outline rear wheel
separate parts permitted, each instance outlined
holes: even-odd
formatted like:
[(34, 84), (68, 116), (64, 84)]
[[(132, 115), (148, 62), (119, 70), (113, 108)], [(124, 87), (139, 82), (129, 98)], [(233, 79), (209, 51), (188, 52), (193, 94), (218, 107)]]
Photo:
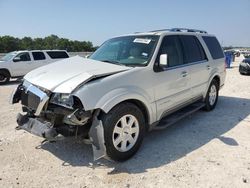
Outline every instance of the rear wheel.
[(212, 81), (207, 92), (205, 100), (205, 105), (204, 110), (209, 111), (213, 110), (215, 107), (217, 103), (218, 99), (219, 84), (218, 83), (216, 80), (212, 80)]
[(10, 75), (6, 72), (4, 71), (0, 71), (0, 85), (2, 85), (8, 83), (10, 79)]
[(109, 113), (103, 115), (101, 119), (102, 119), (104, 130), (104, 138), (106, 147), (106, 151), (109, 158), (118, 161), (123, 161), (128, 159), (136, 153), (140, 146), (142, 142), (144, 136), (145, 130), (145, 122), (143, 114), (139, 108), (135, 105), (131, 103), (123, 103), (113, 108)]

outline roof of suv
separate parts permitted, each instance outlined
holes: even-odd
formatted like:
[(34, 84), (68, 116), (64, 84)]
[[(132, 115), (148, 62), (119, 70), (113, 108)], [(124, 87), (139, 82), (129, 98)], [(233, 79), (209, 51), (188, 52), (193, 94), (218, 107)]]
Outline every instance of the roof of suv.
[(172, 33), (181, 34), (179, 33), (185, 34), (183, 33), (188, 34), (188, 33), (191, 34), (195, 34), (210, 35), (206, 32), (208, 31), (194, 29), (184, 28), (174, 28), (170, 29), (164, 29), (156, 30), (145, 32), (137, 32), (131, 35), (160, 35), (168, 33)]
[(53, 51), (51, 52), (56, 51), (68, 52), (65, 50), (57, 50), (53, 49), (55, 50), (24, 50), (14, 51), (15, 53), (28, 52), (48, 52)]

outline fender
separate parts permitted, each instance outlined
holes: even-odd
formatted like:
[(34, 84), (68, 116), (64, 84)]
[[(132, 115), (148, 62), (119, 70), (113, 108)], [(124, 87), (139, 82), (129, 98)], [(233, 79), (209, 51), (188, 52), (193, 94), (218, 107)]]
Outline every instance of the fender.
[(210, 77), (209, 78), (208, 85), (206, 87), (205, 93), (203, 95), (204, 99), (205, 98), (208, 91), (210, 85), (213, 79), (213, 78), (217, 76), (221, 79), (220, 76), (218, 68), (217, 68), (213, 70)]
[(154, 100), (150, 98), (150, 96), (145, 95), (146, 92), (141, 89), (137, 87), (129, 86), (130, 87), (122, 88), (117, 88), (105, 94), (94, 104), (88, 105), (90, 103), (88, 103), (84, 100), (82, 100), (83, 105), (86, 111), (87, 110), (100, 109), (107, 113), (115, 106), (120, 103), (127, 100), (137, 100), (144, 104), (148, 113), (149, 123), (150, 124), (154, 122), (156, 118), (156, 108), (154, 102), (153, 104), (148, 101), (152, 101)]

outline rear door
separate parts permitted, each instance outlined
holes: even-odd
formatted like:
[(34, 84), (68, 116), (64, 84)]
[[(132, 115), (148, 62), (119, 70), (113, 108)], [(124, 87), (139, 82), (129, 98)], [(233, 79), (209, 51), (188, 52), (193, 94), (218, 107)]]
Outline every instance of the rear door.
[(161, 67), (161, 71), (156, 72), (154, 73), (155, 79), (154, 87), (156, 104), (157, 108), (157, 118), (160, 119), (164, 114), (189, 100), (191, 97), (189, 82), (190, 81), (189, 70), (188, 66), (185, 66), (183, 59), (183, 52), (181, 43), (178, 35), (171, 35), (165, 37), (162, 42), (156, 62), (156, 64), (159, 63), (159, 58), (161, 54), (168, 54), (168, 65), (164, 67)]
[(34, 52), (34, 51), (30, 53), (32, 53), (33, 61), (31, 67), (32, 70), (45, 65), (48, 63), (44, 53), (40, 51)]
[(211, 66), (206, 55), (202, 45), (197, 37), (193, 35), (181, 35), (180, 38), (183, 48), (184, 54), (184, 64), (188, 65), (189, 69), (190, 79), (190, 87), (192, 90), (192, 98), (197, 98), (202, 96), (207, 86), (208, 81), (211, 70)]

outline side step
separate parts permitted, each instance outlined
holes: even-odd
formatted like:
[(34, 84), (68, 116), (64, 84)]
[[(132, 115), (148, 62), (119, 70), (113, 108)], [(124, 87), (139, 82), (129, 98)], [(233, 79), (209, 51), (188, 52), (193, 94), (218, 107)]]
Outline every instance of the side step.
[(156, 126), (151, 129), (154, 130), (161, 130), (166, 128), (173, 124), (189, 115), (190, 115), (205, 106), (206, 105), (202, 102), (196, 102), (177, 111), (165, 117), (161, 120), (160, 121)]

